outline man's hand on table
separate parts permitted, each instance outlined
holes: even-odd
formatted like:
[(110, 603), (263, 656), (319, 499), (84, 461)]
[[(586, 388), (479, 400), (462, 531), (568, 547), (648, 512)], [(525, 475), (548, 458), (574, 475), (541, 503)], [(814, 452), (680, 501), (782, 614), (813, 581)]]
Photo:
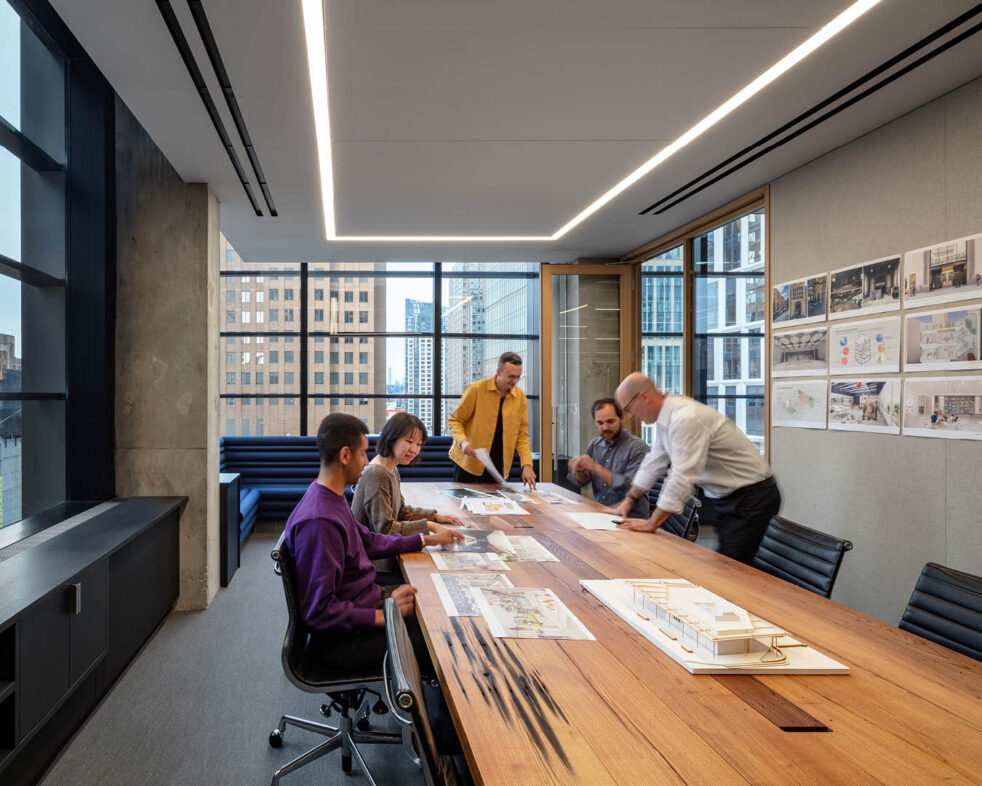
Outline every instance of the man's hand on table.
[(464, 540), (464, 535), (455, 529), (440, 524), (433, 521), (428, 521), (429, 534), (423, 536), (423, 545), (428, 546), (433, 545), (448, 546), (455, 542)]
[(648, 519), (632, 518), (623, 518), (617, 525), (619, 529), (643, 532), (654, 532), (662, 526), (672, 514), (657, 507)]
[(531, 465), (524, 465), (522, 469), (522, 476), (523, 484), (527, 486), (532, 490), (535, 490), (536, 486), (536, 475)]
[[(396, 602), (402, 617), (407, 617), (413, 613), (417, 589), (411, 585), (405, 584), (397, 587), (393, 590), (390, 596)], [(378, 609), (375, 616), (375, 623), (376, 627), (385, 627), (384, 610)]]
[(604, 508), (604, 512), (608, 512), (619, 518), (625, 518), (632, 508), (633, 506), (633, 502), (626, 498), (615, 506), (608, 507)]

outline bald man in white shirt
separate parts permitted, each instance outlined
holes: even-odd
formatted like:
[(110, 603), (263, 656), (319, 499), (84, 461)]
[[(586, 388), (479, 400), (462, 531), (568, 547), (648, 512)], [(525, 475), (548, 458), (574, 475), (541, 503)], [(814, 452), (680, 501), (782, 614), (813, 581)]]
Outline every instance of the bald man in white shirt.
[(752, 561), (769, 520), (780, 511), (781, 496), (769, 466), (749, 439), (724, 415), (688, 397), (664, 394), (643, 374), (635, 372), (626, 377), (615, 392), (615, 398), (625, 414), (657, 425), (654, 447), (642, 462), (623, 501), (611, 511), (622, 517), (627, 515), (636, 499), (646, 492), (663, 473), (668, 470), (656, 507), (648, 519), (623, 518), (619, 528), (653, 533), (674, 513), (682, 512), (685, 501), (697, 484), (703, 488), (707, 502), (715, 508), (719, 553), (748, 564)]

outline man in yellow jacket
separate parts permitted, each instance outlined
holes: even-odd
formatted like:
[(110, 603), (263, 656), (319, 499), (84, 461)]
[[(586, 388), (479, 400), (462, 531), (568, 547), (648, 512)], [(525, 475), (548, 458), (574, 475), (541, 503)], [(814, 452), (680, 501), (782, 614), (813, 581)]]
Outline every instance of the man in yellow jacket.
[(528, 407), (525, 393), (516, 386), (522, 375), (522, 359), (516, 352), (505, 352), (499, 359), (497, 371), (493, 377), (475, 382), (468, 386), (457, 407), (447, 421), (454, 439), (449, 455), (455, 463), (455, 482), (495, 482), (475, 454), (475, 449), (484, 448), (488, 450), (492, 462), (506, 479), (517, 448), (522, 468), (522, 481), (534, 489), (536, 481), (528, 432)]

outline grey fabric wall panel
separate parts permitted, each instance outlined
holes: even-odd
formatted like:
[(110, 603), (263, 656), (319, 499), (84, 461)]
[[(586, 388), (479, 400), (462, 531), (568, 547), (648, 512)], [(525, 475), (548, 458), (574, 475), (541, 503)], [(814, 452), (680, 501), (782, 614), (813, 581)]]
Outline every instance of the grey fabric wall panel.
[(981, 232), (980, 217), (982, 213), (982, 79), (978, 79), (945, 96), (946, 120), (946, 237), (961, 237)]
[[(855, 549), (845, 558), (832, 598), (896, 625), (924, 563), (931, 560), (982, 575), (982, 443), (846, 432), (775, 428), (771, 433), (771, 458), (785, 501), (782, 514), (805, 525), (854, 541)], [(771, 281), (776, 283), (847, 266), (982, 231), (982, 82), (980, 78), (782, 177), (771, 185), (770, 239)]]

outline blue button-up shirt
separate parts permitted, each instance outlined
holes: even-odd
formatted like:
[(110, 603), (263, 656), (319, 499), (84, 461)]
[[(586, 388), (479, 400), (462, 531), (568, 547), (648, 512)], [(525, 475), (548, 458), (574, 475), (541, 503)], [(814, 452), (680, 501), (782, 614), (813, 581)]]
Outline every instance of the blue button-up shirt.
[[(598, 464), (612, 472), (611, 484), (607, 484), (598, 476), (591, 473), (591, 482), (594, 499), (605, 506), (614, 506), (621, 502), (631, 487), (634, 476), (650, 448), (646, 443), (623, 428), (612, 444), (599, 436), (591, 440), (584, 452)], [(631, 510), (628, 516), (647, 519), (650, 513), (649, 501), (646, 495), (642, 495)], [(573, 486), (580, 487), (575, 471), (570, 471), (567, 478)]]

